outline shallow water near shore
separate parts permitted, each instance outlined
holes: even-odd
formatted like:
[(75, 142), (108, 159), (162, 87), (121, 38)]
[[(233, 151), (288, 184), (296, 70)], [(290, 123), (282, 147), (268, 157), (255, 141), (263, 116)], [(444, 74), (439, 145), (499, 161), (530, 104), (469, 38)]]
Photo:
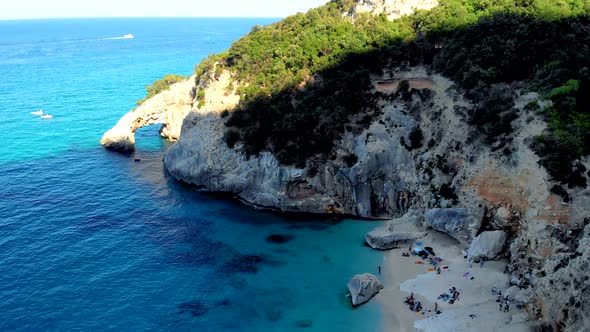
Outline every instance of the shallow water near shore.
[[(353, 274), (376, 271), (383, 254), (368, 250), (362, 243), (363, 234), (378, 224), (374, 222), (347, 220), (338, 222), (320, 217), (289, 217), (253, 210), (232, 201), (196, 191), (165, 176), (161, 159), (169, 143), (158, 138), (156, 127), (145, 128), (137, 134), (138, 150), (132, 157), (104, 151), (98, 144), (99, 137), (144, 95), (143, 87), (167, 73), (190, 74), (194, 65), (207, 54), (222, 51), (254, 25), (271, 23), (270, 19), (95, 19), (83, 20), (0, 21), (0, 111), (3, 117), (0, 127), (4, 143), (0, 148), (0, 330), (115, 330), (280, 331), (296, 330), (327, 331), (375, 331), (380, 321), (379, 305), (373, 302), (352, 310), (346, 297), (346, 283)], [(41, 109), (55, 117), (46, 121), (29, 113)], [(131, 33), (135, 39), (108, 39)]]

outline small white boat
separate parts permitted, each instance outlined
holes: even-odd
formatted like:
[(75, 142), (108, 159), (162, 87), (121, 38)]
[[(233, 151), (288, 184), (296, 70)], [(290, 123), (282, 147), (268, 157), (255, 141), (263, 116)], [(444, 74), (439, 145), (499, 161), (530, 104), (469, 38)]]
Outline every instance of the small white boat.
[(52, 119), (53, 117), (54, 116), (47, 114), (43, 114), (45, 115), (41, 115), (41, 118), (46, 119)]
[(42, 110), (37, 110), (39, 111), (30, 112), (30, 114), (38, 116), (42, 116), (44, 114)]
[(122, 37), (124, 39), (132, 39), (135, 37), (131, 34), (127, 34)]

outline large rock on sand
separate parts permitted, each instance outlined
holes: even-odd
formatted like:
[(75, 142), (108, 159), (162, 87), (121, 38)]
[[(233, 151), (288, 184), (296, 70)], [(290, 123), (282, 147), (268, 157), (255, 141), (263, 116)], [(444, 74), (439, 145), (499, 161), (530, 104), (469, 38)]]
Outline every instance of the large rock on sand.
[(435, 230), (443, 232), (458, 240), (463, 246), (467, 247), (480, 229), (484, 213), (483, 209), (459, 208), (450, 208), (446, 209), (432, 209), (427, 211), (425, 215), (427, 225)]
[(368, 301), (379, 292), (384, 287), (377, 277), (368, 273), (364, 274), (356, 275), (352, 278), (348, 284), (348, 289), (351, 295), (351, 299), (354, 306), (362, 304)]
[(426, 236), (426, 232), (399, 232), (393, 231), (391, 226), (386, 226), (377, 228), (365, 235), (365, 240), (368, 245), (374, 249), (385, 250), (402, 247), (404, 247), (414, 242), (415, 240)]
[(506, 232), (499, 230), (497, 231), (490, 231), (484, 232), (474, 238), (469, 248), (468, 253), (468, 259), (493, 259), (501, 252), (504, 247), (507, 237)]

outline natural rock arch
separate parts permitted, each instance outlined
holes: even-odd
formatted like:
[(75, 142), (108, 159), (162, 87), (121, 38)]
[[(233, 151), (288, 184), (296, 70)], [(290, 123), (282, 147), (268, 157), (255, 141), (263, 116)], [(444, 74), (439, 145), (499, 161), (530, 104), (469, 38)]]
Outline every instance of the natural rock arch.
[(129, 152), (135, 150), (135, 132), (142, 127), (155, 124), (162, 124), (160, 131), (160, 135), (165, 138), (174, 141), (180, 137), (180, 133), (183, 120), (191, 110), (193, 105), (195, 86), (195, 77), (192, 76), (185, 81), (174, 84), (170, 88), (147, 100), (137, 108), (127, 113), (118, 121), (116, 125), (105, 133), (100, 142), (106, 148), (123, 152)]

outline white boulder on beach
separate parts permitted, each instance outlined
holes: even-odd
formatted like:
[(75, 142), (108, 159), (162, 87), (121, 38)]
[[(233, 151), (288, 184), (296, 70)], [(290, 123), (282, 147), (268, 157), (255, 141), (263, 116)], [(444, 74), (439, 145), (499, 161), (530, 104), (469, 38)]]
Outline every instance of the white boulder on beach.
[(473, 239), (468, 251), (468, 258), (471, 260), (487, 259), (489, 260), (493, 259), (503, 250), (507, 237), (506, 232), (499, 230), (497, 231), (489, 231), (483, 232), (479, 235)]
[(378, 293), (384, 287), (378, 278), (372, 274), (368, 273), (356, 275), (349, 281), (348, 285), (348, 289), (350, 293), (351, 297), (352, 304), (355, 306), (365, 303)]

